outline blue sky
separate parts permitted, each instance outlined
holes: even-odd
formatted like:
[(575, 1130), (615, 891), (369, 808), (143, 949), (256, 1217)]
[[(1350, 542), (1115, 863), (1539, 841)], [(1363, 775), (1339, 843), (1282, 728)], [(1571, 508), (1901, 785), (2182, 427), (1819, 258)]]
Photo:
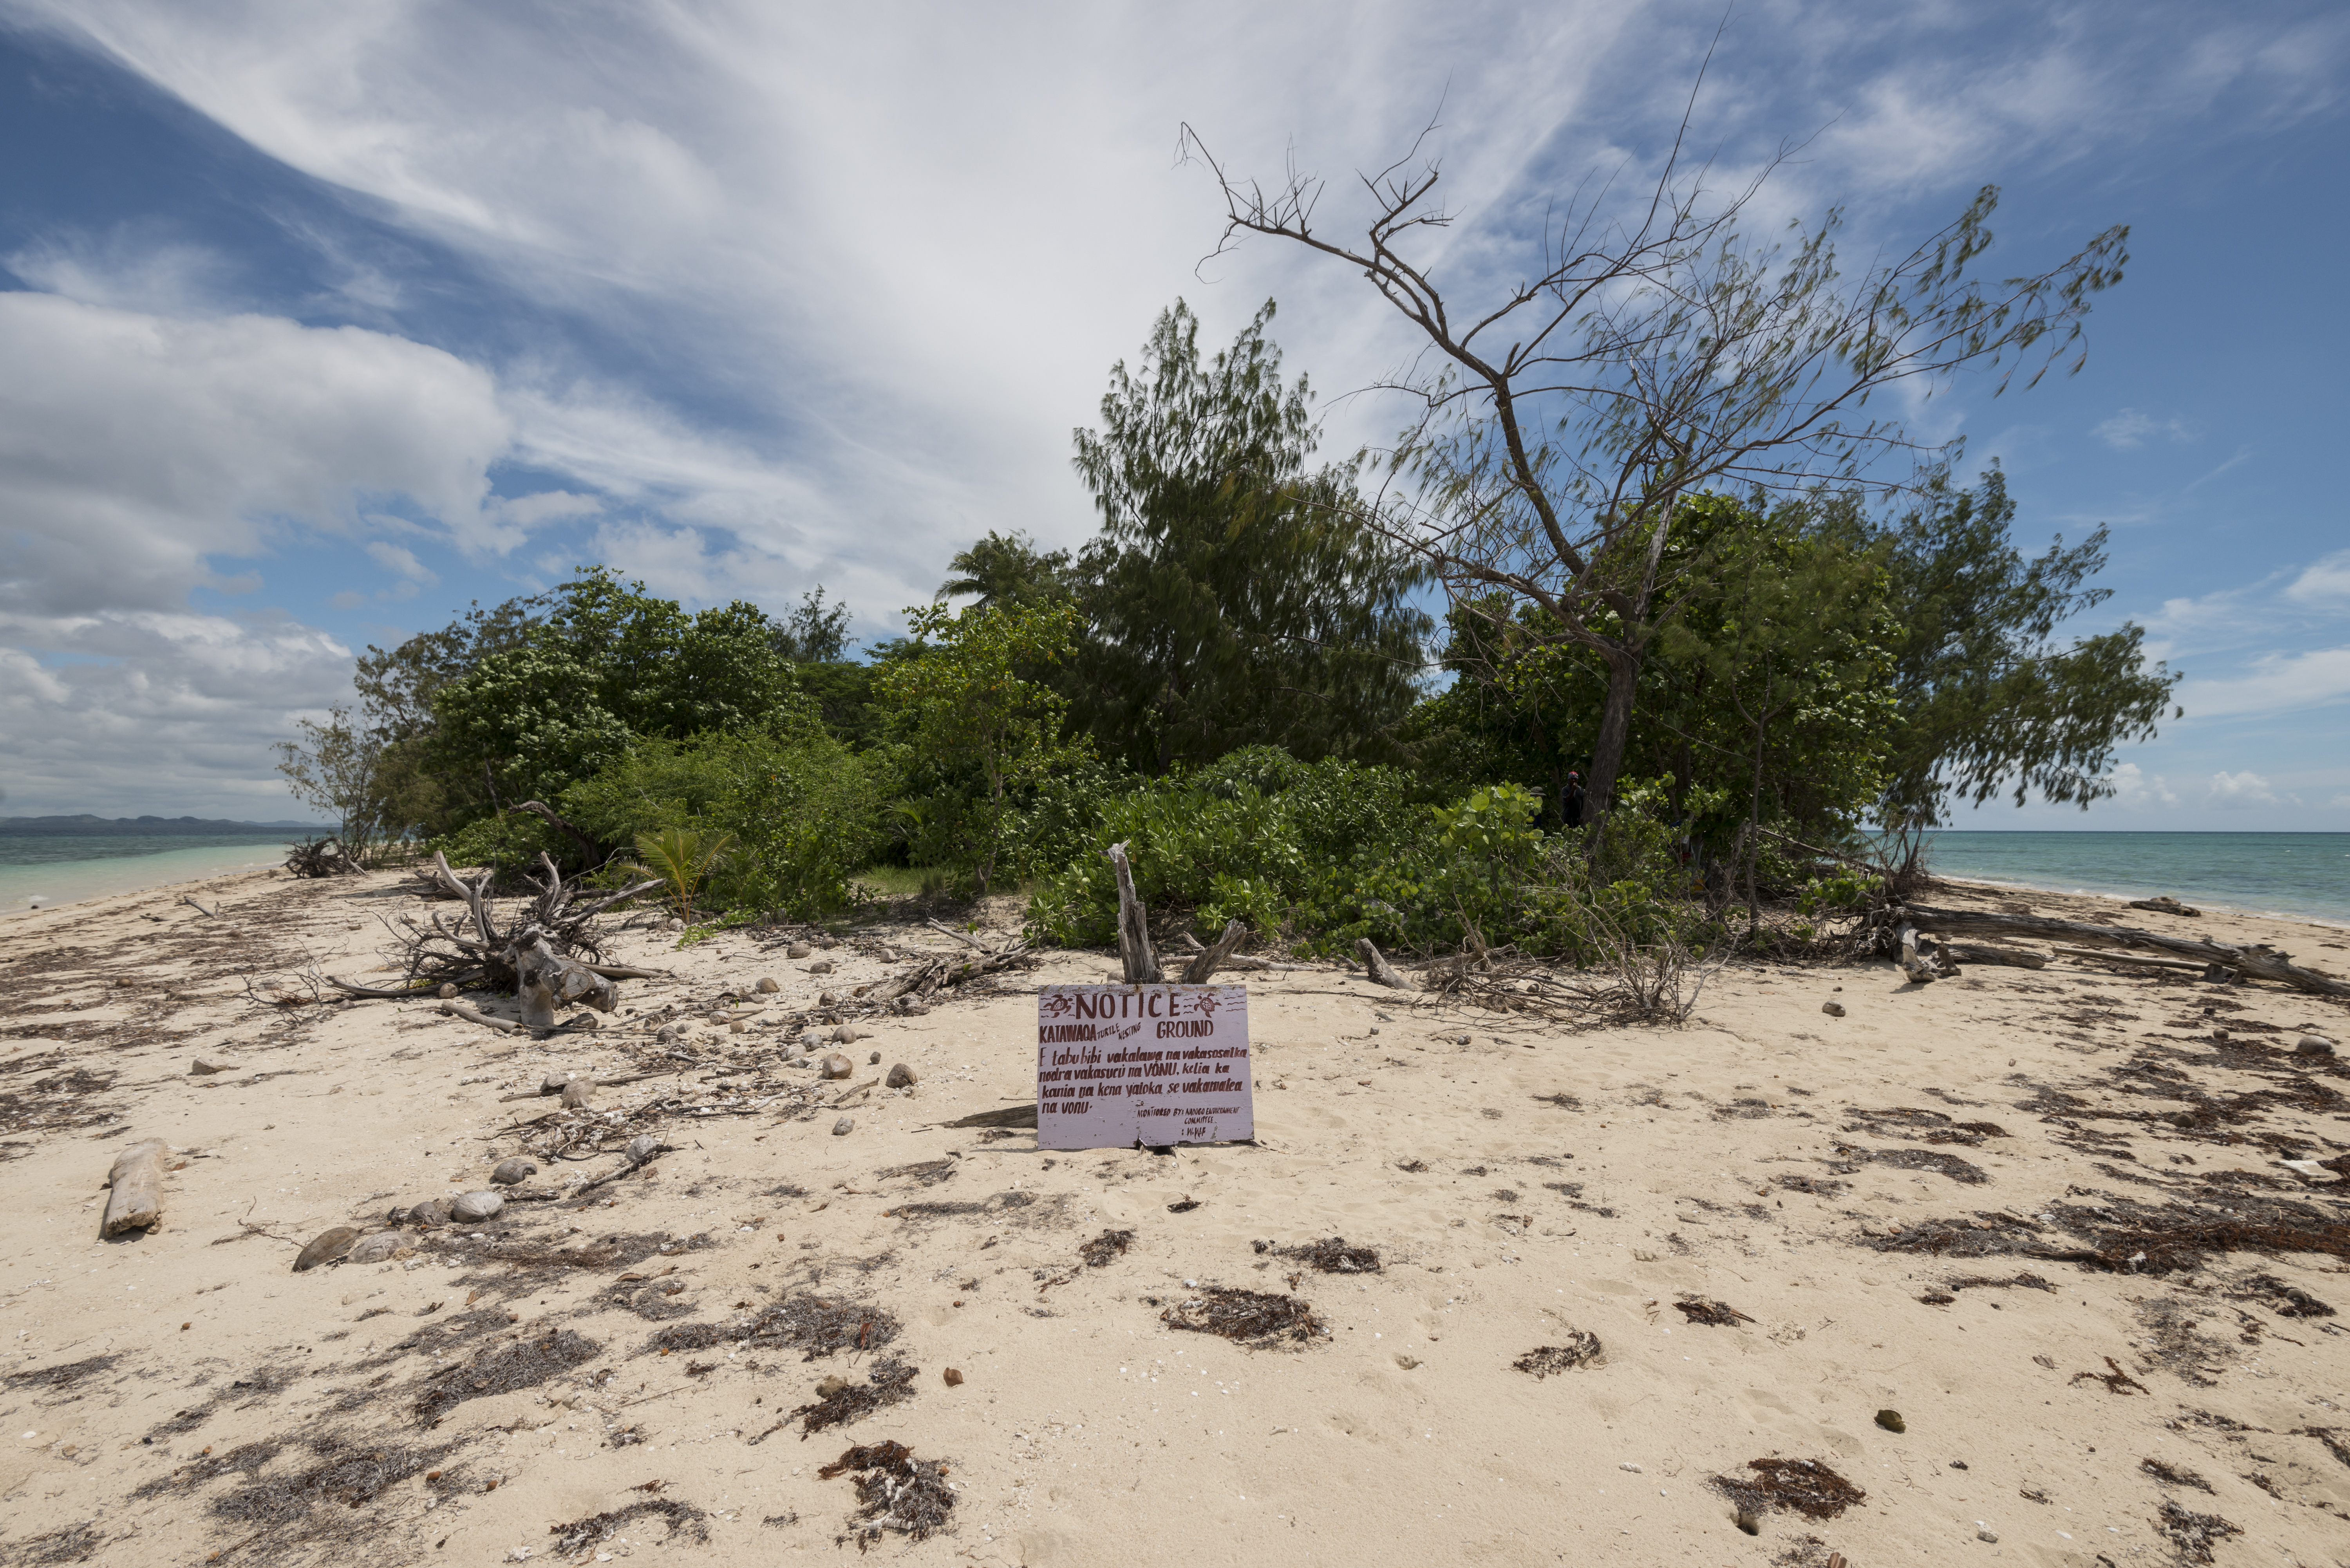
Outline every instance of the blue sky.
[[(1073, 544), (1094, 524), (1066, 457), (1107, 378), (1178, 294), (1225, 337), (1270, 295), (1290, 367), (1313, 374), (1338, 450), (1390, 434), (1403, 412), (1363, 388), (1412, 348), (1358, 278), (1261, 243), (1201, 265), (1219, 234), (1213, 185), (1174, 156), (1182, 121), (1238, 169), (1276, 173), (1285, 156), (1336, 177), (1325, 223), (1353, 216), (1345, 175), (1397, 153), (1432, 113), (1459, 221), (1431, 256), (1466, 296), (1525, 271), (1545, 203), (1594, 167), (1652, 168), (1722, 13), (1688, 5), (598, 6), (0, 0), (0, 811), (284, 815), (269, 746), (347, 691), (351, 654), (604, 560), (695, 603), (747, 596), (780, 611), (821, 581), (877, 636), (938, 585), (947, 555), (991, 526)], [(2134, 225), (2128, 277), (2096, 306), (2085, 371), (2001, 398), (1964, 380), (1912, 410), (1917, 429), (2006, 467), (2027, 544), (2112, 524), (2111, 597), (2079, 629), (2135, 618), (2178, 669), (2189, 715), (2122, 760), (2120, 797), (2088, 813), (2000, 807), (1981, 826), (2350, 828), (2350, 536), (2333, 459), (2342, 443), (2350, 16), (2337, 5), (1787, 4), (1737, 7), (1695, 112), (1696, 138), (1732, 174), (1788, 137), (1811, 139), (1755, 211), (1773, 222), (1846, 205), (1850, 254), (1915, 241), (1989, 181), (2003, 187), (1998, 265), (2036, 271), (2116, 221)]]

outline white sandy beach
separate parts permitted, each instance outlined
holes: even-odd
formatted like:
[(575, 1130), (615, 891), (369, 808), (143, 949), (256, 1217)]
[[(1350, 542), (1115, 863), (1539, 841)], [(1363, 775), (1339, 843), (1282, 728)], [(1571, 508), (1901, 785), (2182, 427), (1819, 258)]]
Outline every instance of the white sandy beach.
[[(835, 1560), (859, 1527), (853, 1476), (818, 1477), (847, 1447), (892, 1440), (948, 1467), (953, 1510), (926, 1541), (888, 1532), (870, 1549), (917, 1563), (2334, 1563), (2350, 1558), (2350, 1317), (2314, 1315), (2307, 1297), (2350, 1314), (2345, 1186), (2280, 1164), (2350, 1149), (2345, 1063), (2293, 1056), (2305, 1032), (2350, 1045), (2341, 1002), (2065, 962), (1910, 987), (1887, 965), (1732, 967), (1711, 980), (1688, 1028), (1575, 1030), (1386, 992), (1333, 969), (1245, 978), (1254, 1031), (1258, 1144), (1063, 1155), (939, 1123), (1032, 1096), (1035, 985), (1101, 980), (1100, 954), (1056, 953), (984, 995), (868, 1024), (852, 1080), (804, 1107), (811, 1075), (777, 1064), (778, 1031), (694, 1029), (666, 1075), (602, 1090), (590, 1115), (646, 1106), (672, 1153), (580, 1199), (515, 1203), (473, 1233), (404, 1231), (410, 1256), (290, 1272), (301, 1243), (338, 1224), (380, 1231), (390, 1208), (485, 1187), (493, 1164), (551, 1136), (547, 1071), (615, 1069), (650, 1051), (651, 1016), (699, 1017), (771, 974), (780, 1010), (896, 971), (879, 953), (947, 946), (917, 928), (850, 934), (819, 978), (768, 932), (733, 932), (680, 952), (651, 930), (623, 935), (609, 956), (677, 976), (623, 983), (625, 1012), (595, 1034), (518, 1041), (410, 1002), (286, 1007), (249, 990), (320, 968), (363, 980), (390, 919), (427, 906), (396, 876), (306, 884), (265, 873), (208, 883), (209, 919), (162, 888), (0, 921), (11, 955), (0, 1010), (5, 1282), (1, 1563), (499, 1563), (515, 1559)], [(2332, 1251), (2238, 1250), (2120, 1272), (2038, 1253), (2089, 1251), (2158, 1210), (2181, 1223), (2283, 1224)], [(1301, 1296), (1329, 1334), (1257, 1349), (1167, 1324), (1211, 1285)], [(1816, 1460), (1865, 1495), (1832, 1518), (1767, 1509), (1750, 1537), (1713, 1477), (1754, 1480), (1767, 1459)], [(158, 1231), (99, 1242), (100, 1181), (116, 1149), (151, 1135), (176, 1151)], [(2350, 971), (2339, 930), (2290, 922), (2128, 914), (2132, 924), (2273, 944), (2336, 976)], [(918, 1368), (909, 1397), (804, 1438), (792, 1414), (891, 1355)], [(778, 1325), (811, 1298), (847, 1310), (864, 1344), (813, 1358)], [(1277, 1250), (1337, 1236), (1379, 1254), (1377, 1272), (1326, 1273)], [(1586, 1333), (1600, 1357), (1538, 1378), (1514, 1363)], [(621, 1168), (610, 1153), (540, 1172), (526, 1193)], [(2110, 903), (2027, 894), (2038, 912), (2113, 920)], [(1087, 1267), (1079, 1247), (1110, 1230), (1134, 1232), (1125, 1252)], [(904, 1062), (916, 1086), (836, 1098)], [(1735, 1309), (1722, 1327), (1685, 1315), (1682, 1300)]]

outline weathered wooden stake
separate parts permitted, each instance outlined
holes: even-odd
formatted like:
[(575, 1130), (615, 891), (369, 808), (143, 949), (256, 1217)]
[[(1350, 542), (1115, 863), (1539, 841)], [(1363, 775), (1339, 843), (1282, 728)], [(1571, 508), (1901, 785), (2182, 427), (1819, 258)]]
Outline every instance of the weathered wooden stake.
[(161, 1172), (161, 1159), (166, 1145), (160, 1139), (147, 1139), (124, 1149), (113, 1162), (107, 1179), (110, 1191), (101, 1222), (101, 1238), (109, 1238), (127, 1231), (142, 1230), (158, 1223), (162, 1217)]
[(1114, 867), (1119, 901), (1118, 941), (1125, 984), (1156, 984), (1163, 982), (1163, 975), (1151, 950), (1145, 907), (1136, 893), (1124, 843), (1114, 844), (1106, 851)]
[(1230, 920), (1214, 944), (1202, 950), (1191, 959), (1183, 971), (1181, 983), (1194, 985), (1205, 983), (1214, 972), (1229, 960), (1234, 948), (1248, 935), (1248, 929), (1243, 921), (1235, 919)]

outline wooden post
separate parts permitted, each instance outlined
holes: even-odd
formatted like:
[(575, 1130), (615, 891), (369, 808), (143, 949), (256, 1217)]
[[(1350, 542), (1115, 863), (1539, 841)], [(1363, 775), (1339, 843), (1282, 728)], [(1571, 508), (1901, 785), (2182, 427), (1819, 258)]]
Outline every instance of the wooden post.
[(109, 1238), (127, 1231), (142, 1230), (158, 1223), (162, 1217), (161, 1172), (161, 1158), (166, 1146), (161, 1139), (147, 1139), (124, 1150), (113, 1162), (107, 1179), (110, 1192), (101, 1220), (101, 1238)]
[(1159, 984), (1164, 978), (1153, 953), (1148, 929), (1147, 912), (1135, 889), (1126, 852), (1125, 843), (1113, 844), (1107, 852), (1114, 868), (1119, 901), (1118, 944), (1126, 984)]

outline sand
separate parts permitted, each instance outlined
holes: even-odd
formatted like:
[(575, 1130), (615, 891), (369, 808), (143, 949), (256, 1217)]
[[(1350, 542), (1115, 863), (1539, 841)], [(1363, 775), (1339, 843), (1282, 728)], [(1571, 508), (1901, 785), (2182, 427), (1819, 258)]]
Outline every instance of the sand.
[[(885, 1528), (869, 1549), (916, 1563), (2341, 1563), (2350, 1550), (2350, 1298), (2342, 1185), (2282, 1166), (2350, 1147), (2345, 1065), (2290, 1058), (2307, 1029), (2350, 1045), (2343, 1005), (2286, 992), (2060, 963), (1909, 987), (1885, 963), (1737, 965), (1712, 977), (1686, 1028), (1586, 1028), (1422, 1002), (1331, 970), (1252, 976), (1257, 1144), (1062, 1155), (938, 1123), (1031, 1096), (1035, 985), (1101, 980), (1104, 956), (1067, 952), (922, 1016), (872, 1023), (847, 1085), (778, 1064), (781, 1031), (693, 1029), (666, 1075), (602, 1090), (596, 1103), (674, 1150), (571, 1201), (516, 1201), (483, 1227), (402, 1232), (409, 1256), (291, 1272), (301, 1245), (336, 1225), (380, 1231), (391, 1208), (484, 1188), (495, 1161), (550, 1137), (547, 1071), (616, 1069), (652, 1051), (647, 1015), (778, 980), (777, 1010), (899, 971), (879, 954), (951, 946), (920, 927), (852, 931), (819, 977), (765, 931), (732, 932), (679, 952), (663, 931), (625, 932), (610, 951), (678, 978), (623, 983), (623, 1014), (598, 1033), (519, 1041), (411, 1002), (283, 1006), (265, 990), (311, 967), (365, 979), (392, 919), (425, 902), (390, 874), (318, 884), (251, 875), (197, 889), (208, 918), (165, 888), (3, 921), (0, 1345), (0, 1563), (430, 1563), (836, 1560), (859, 1532), (858, 1474), (819, 1475), (850, 1446), (896, 1442), (943, 1468), (953, 1507), (927, 1540)], [(2095, 1249), (2155, 1208), (2214, 1222), (2288, 1220), (2335, 1250), (2161, 1253), (2132, 1271), (2028, 1254)], [(1213, 1286), (1297, 1296), (1327, 1331), (1254, 1347), (1170, 1327)], [(102, 1179), (116, 1149), (151, 1136), (173, 1151), (160, 1231), (101, 1243)], [(1716, 1477), (1754, 1482), (1771, 1458), (1818, 1462), (1864, 1496), (1831, 1518), (1766, 1507), (1744, 1534)], [(2345, 933), (2287, 921), (2130, 914), (2133, 922), (2272, 943), (2338, 975)], [(876, 1372), (905, 1397), (803, 1438), (824, 1378), (870, 1390)], [(1334, 1237), (1378, 1254), (1376, 1272), (1324, 1272), (1282, 1251)], [(611, 1152), (547, 1168), (524, 1189), (546, 1195), (625, 1167)], [(2027, 895), (2042, 913), (2114, 919), (2106, 901)], [(820, 1355), (792, 1334), (828, 1311), (845, 1346)], [(873, 1081), (900, 1061), (919, 1076), (903, 1093)]]

